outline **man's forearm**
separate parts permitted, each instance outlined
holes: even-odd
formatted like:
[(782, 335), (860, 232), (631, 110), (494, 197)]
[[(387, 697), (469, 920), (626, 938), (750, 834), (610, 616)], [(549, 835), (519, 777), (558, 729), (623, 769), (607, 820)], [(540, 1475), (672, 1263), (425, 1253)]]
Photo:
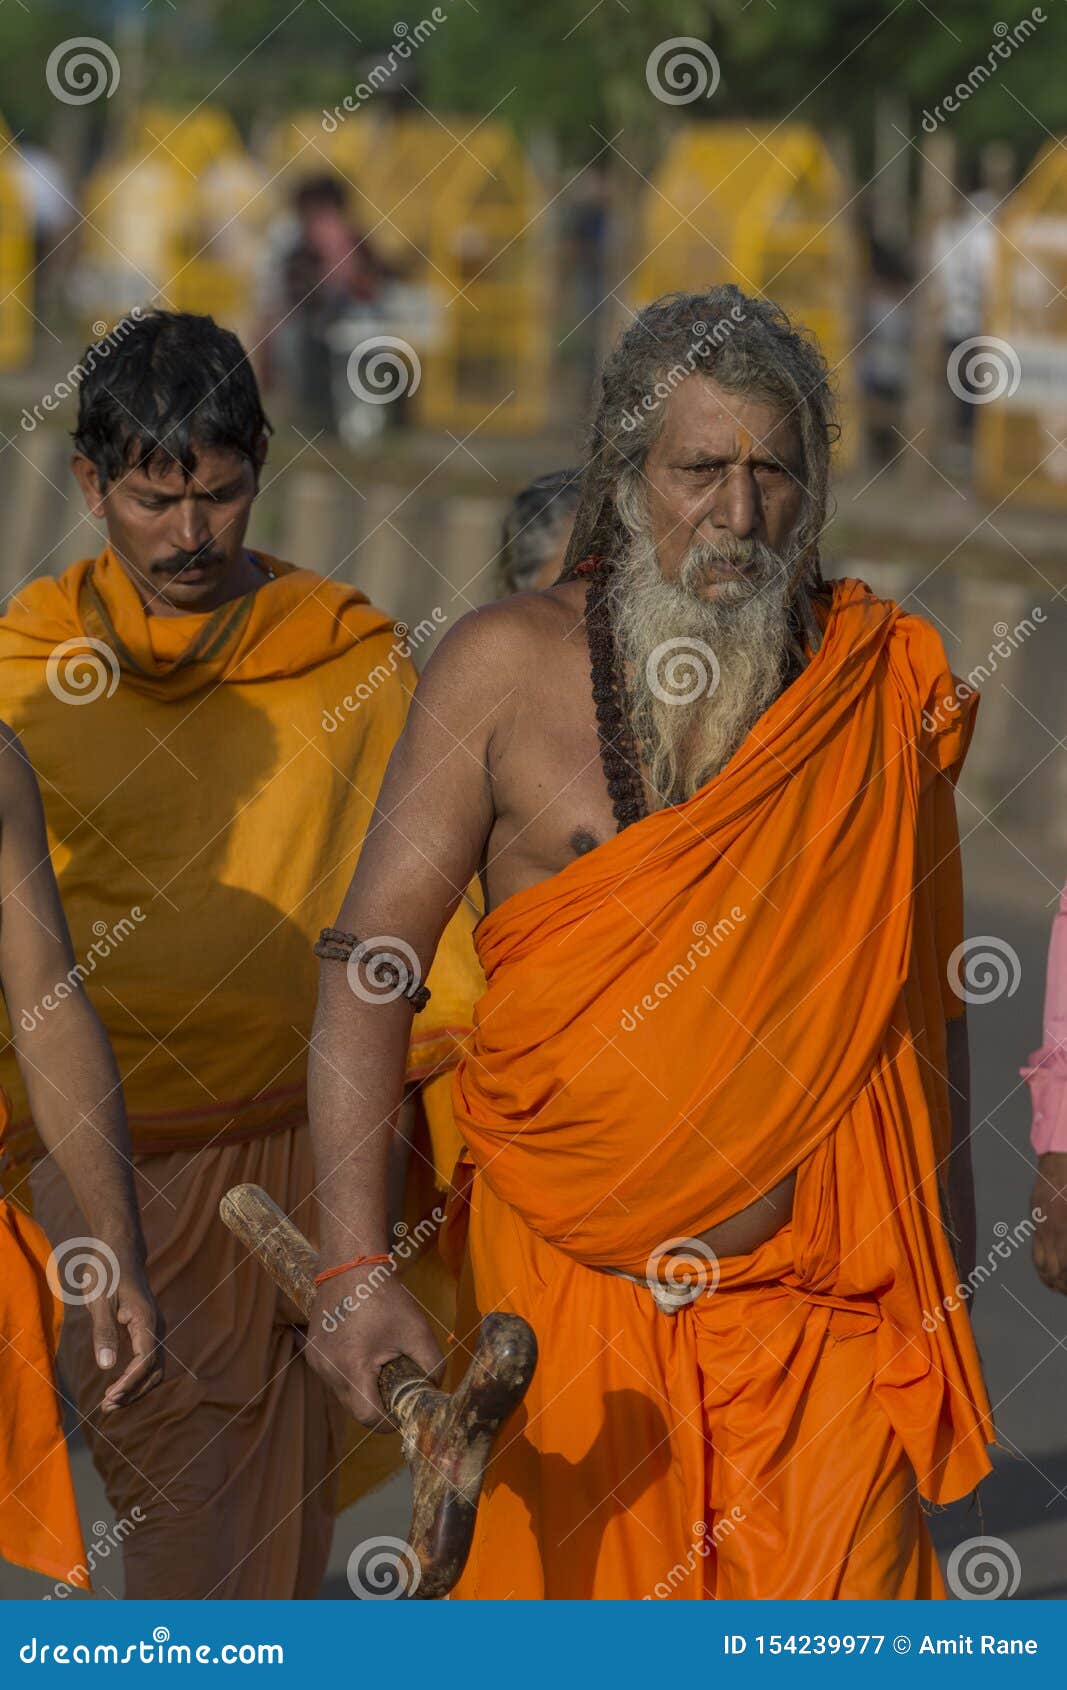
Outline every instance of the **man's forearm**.
[(404, 1079), (413, 1012), (406, 999), (364, 1002), (349, 986), (345, 963), (331, 960), (322, 965), (318, 1005), (309, 1055), (308, 1080), (309, 1111), (316, 1176), (316, 1194), (321, 1216), (321, 1254), (331, 1264), (358, 1254), (381, 1254), (389, 1249), (387, 1202), (389, 1153), (403, 1096)]
[(52, 1011), (47, 1020), (28, 1033), (16, 1031), (14, 1046), (34, 1125), (47, 1151), (54, 1155), (94, 1236), (105, 1238), (121, 1257), (144, 1262), (144, 1245), (134, 1186), (130, 1146), (121, 1083), (110, 1047), (96, 1012), (80, 989)]

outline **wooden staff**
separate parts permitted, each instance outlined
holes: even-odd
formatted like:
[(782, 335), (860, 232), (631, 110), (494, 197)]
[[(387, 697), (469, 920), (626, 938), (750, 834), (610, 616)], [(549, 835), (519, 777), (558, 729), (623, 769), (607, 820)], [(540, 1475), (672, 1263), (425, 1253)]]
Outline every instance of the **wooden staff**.
[[(407, 1594), (419, 1598), (440, 1598), (451, 1592), (468, 1558), (483, 1480), (497, 1430), (524, 1398), (537, 1362), (537, 1344), (532, 1328), (519, 1316), (492, 1312), (483, 1319), (472, 1362), (456, 1391), (450, 1395), (432, 1385), (414, 1361), (402, 1355), (387, 1362), (379, 1371), (378, 1386), (384, 1410), (403, 1437), (404, 1455), (412, 1470), (414, 1497), (409, 1543), (420, 1569)], [(307, 1319), (315, 1300), (318, 1259), (313, 1247), (272, 1199), (257, 1185), (233, 1187), (220, 1201), (220, 1215)]]

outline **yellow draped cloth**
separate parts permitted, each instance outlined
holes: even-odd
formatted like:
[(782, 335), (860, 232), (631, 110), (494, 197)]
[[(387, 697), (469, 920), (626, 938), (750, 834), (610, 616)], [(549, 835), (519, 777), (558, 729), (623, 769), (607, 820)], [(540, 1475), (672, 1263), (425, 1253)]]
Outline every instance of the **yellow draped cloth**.
[[(105, 1024), (120, 1067), (137, 1167), (147, 1180), (175, 1154), (232, 1179), (236, 1145), (270, 1162), (269, 1140), (296, 1133), (303, 1148), (284, 1159), (291, 1188), (272, 1192), (285, 1208), (303, 1206), (312, 1177), (307, 1146), (306, 1062), (319, 968), (311, 947), (320, 929), (333, 922), (355, 865), (390, 752), (401, 730), (416, 677), (402, 633), (356, 589), (256, 553), (274, 573), (259, 589), (204, 615), (149, 615), (110, 549), (20, 590), (0, 622), (0, 711), (21, 736), (41, 782), (52, 856), (84, 985)], [(447, 931), (428, 979), (432, 999), (414, 1022), (409, 1077), (423, 1081), (423, 1125), (414, 1147), (411, 1208), (420, 1207), (447, 1185), (456, 1146), (447, 1081), (471, 1025), (471, 1004), (484, 985), (469, 939), (476, 910), (465, 900)], [(27, 1165), (40, 1153), (10, 1047), (0, 1060), (0, 1077), (13, 1101), (6, 1183), (24, 1201)], [(375, 1440), (348, 1462), (341, 1499), (349, 1501), (399, 1458), (394, 1440)], [(412, 1270), (418, 1291), (446, 1329), (451, 1325), (452, 1284), (434, 1252)], [(32, 1032), (71, 986), (59, 981), (50, 1001), (22, 1009), (23, 1030), (32, 1056)], [(167, 1192), (154, 1200), (149, 1187), (145, 1226), (166, 1233)], [(212, 1219), (203, 1247), (223, 1250), (221, 1222)], [(188, 1314), (188, 1325), (211, 1320), (210, 1308)], [(264, 1276), (251, 1267), (248, 1287)]]

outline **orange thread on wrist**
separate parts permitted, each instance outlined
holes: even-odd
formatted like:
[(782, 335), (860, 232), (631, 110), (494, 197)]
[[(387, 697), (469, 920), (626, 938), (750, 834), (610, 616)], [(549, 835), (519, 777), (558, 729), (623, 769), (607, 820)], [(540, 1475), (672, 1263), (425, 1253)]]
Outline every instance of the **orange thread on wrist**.
[(316, 1286), (320, 1286), (327, 1281), (349, 1270), (365, 1265), (392, 1264), (392, 1257), (387, 1254), (370, 1254), (357, 1256), (336, 1266), (324, 1270), (316, 1274), (314, 1282)]

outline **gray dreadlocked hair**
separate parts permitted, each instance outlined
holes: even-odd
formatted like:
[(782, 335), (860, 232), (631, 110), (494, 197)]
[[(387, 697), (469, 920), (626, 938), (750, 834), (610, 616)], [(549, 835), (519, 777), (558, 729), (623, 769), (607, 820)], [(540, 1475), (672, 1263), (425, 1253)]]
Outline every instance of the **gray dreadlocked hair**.
[(577, 564), (592, 555), (615, 559), (630, 541), (630, 517), (647, 455), (658, 434), (670, 394), (690, 373), (711, 377), (725, 391), (765, 399), (797, 419), (802, 445), (804, 501), (796, 536), (796, 556), (789, 586), (817, 592), (824, 588), (819, 559), (819, 539), (827, 518), (831, 446), (839, 433), (828, 365), (812, 334), (794, 322), (780, 306), (767, 299), (749, 296), (733, 284), (722, 284), (703, 292), (666, 294), (642, 310), (618, 340), (603, 369), (600, 401), (592, 425), (578, 509), (560, 580), (572, 579)]

